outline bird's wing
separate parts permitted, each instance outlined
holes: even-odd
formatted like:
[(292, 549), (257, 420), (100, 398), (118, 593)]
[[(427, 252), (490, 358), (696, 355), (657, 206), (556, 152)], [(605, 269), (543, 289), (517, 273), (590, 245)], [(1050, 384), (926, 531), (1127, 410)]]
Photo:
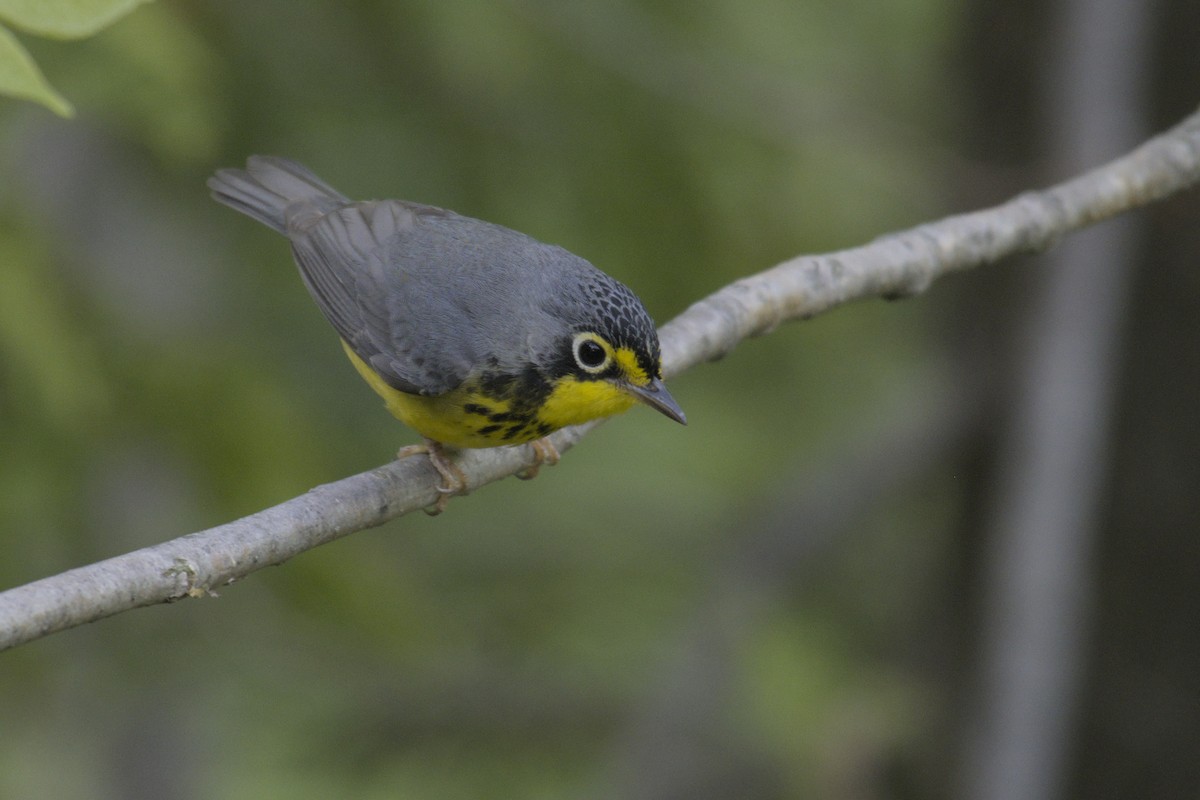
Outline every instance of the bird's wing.
[(396, 201), (373, 201), (351, 204), (289, 229), (293, 252), (303, 279), (319, 307), (350, 348), (391, 387), (414, 394), (438, 395), (457, 387), (467, 376), (475, 362), (445, 288), (435, 280), (439, 264), (423, 263), (439, 256), (439, 248), (420, 247), (419, 218), (450, 215), (441, 209)]

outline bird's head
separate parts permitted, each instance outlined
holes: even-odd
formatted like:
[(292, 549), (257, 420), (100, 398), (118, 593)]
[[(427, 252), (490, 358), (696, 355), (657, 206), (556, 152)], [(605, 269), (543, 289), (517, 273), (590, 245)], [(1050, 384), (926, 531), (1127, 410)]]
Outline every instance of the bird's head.
[(668, 391), (661, 377), (661, 353), (656, 327), (640, 301), (626, 286), (597, 270), (591, 270), (579, 284), (569, 303), (563, 303), (559, 320), (565, 328), (555, 339), (550, 371), (552, 391), (538, 417), (557, 428), (623, 412), (639, 401), (682, 424), (687, 424), (684, 413)]

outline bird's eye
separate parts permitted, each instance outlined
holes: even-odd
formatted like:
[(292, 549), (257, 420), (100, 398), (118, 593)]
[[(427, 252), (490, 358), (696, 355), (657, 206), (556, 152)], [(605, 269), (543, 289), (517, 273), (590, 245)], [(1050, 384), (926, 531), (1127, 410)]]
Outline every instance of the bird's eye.
[(581, 333), (576, 335), (573, 342), (573, 354), (578, 365), (584, 370), (590, 373), (598, 373), (608, 366), (611, 359), (610, 350), (604, 346), (595, 334), (587, 333)]

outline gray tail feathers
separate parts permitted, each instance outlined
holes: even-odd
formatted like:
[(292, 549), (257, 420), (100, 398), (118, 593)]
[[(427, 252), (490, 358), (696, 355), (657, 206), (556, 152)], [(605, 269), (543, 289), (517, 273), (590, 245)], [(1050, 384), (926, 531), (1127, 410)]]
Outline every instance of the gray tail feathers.
[(272, 156), (250, 156), (246, 169), (221, 169), (206, 182), (216, 200), (257, 220), (281, 233), (288, 234), (288, 208), (298, 204), (313, 206), (322, 214), (349, 203), (349, 199), (328, 185), (303, 166), (288, 159)]

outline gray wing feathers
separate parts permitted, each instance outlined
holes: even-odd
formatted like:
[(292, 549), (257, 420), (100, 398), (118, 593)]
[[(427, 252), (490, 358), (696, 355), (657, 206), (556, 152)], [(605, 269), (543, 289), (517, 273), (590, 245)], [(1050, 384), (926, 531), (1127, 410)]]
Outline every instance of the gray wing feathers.
[(528, 326), (547, 334), (554, 329), (547, 321), (534, 321), (542, 312), (529, 289), (545, 277), (536, 265), (560, 250), (545, 247), (516, 232), (433, 207), (395, 200), (352, 202), (299, 164), (280, 157), (250, 157), (245, 170), (221, 169), (208, 183), (216, 199), (288, 236), (304, 282), (319, 307), (350, 348), (396, 390), (436, 396), (457, 387), (483, 359), (511, 353), (519, 362), (507, 366), (517, 369), (524, 363), (520, 354), (529, 349)]
[(303, 234), (292, 234), (293, 252), (307, 287), (326, 317), (357, 355), (373, 367), (388, 384), (402, 391), (424, 394), (439, 394), (456, 386), (465, 376), (465, 371), (436, 377), (424, 368), (424, 361), (413, 356), (412, 348), (428, 344), (406, 334), (414, 329), (413, 320), (395, 312), (403, 307), (404, 277), (398, 266), (388, 262), (388, 242), (413, 229), (415, 218), (413, 211), (395, 200), (351, 204), (320, 219), (319, 224), (311, 224)]

